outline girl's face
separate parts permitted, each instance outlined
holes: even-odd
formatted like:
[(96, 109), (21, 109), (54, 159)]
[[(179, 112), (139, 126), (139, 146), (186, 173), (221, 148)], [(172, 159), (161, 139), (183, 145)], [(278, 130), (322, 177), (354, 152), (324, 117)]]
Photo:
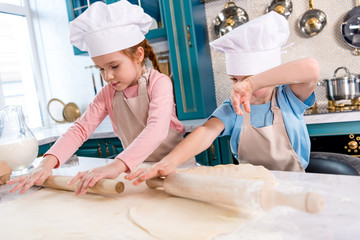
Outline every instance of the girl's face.
[(144, 56), (144, 52), (141, 47), (135, 52), (135, 57), (136, 58), (132, 59), (120, 51), (95, 57), (92, 58), (92, 59), (96, 66), (99, 68), (103, 78), (113, 88), (118, 91), (121, 91), (131, 86), (136, 85), (138, 80), (142, 74), (142, 61)]

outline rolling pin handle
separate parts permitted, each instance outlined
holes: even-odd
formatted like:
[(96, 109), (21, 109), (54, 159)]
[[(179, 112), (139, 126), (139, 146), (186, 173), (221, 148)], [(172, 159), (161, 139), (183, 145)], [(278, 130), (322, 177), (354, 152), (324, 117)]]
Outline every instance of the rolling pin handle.
[(266, 211), (268, 211), (272, 208), (276, 206), (289, 206), (305, 212), (312, 213), (317, 213), (321, 212), (324, 206), (324, 202), (323, 198), (319, 194), (312, 192), (289, 193), (285, 193), (275, 190), (273, 186), (267, 183), (265, 183), (262, 188), (260, 202), (261, 207)]
[(164, 180), (165, 179), (161, 178), (157, 177), (159, 178), (150, 179), (146, 181), (147, 186), (150, 188), (155, 189), (159, 187), (163, 187), (164, 181)]
[(115, 187), (115, 191), (118, 193), (122, 193), (124, 191), (125, 187), (123, 182), (118, 182)]

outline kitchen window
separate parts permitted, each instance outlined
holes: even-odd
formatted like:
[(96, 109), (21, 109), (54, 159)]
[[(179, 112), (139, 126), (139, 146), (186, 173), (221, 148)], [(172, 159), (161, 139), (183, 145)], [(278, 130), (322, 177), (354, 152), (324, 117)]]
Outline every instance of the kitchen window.
[(28, 0), (0, 0), (0, 90), (0, 109), (9, 105), (18, 105), (22, 106), (26, 121), (29, 127), (37, 127), (42, 126), (42, 119), (40, 103), (41, 90), (42, 88), (40, 74), (37, 74), (37, 69), (39, 69), (39, 62), (37, 58), (33, 29), (30, 10), (28, 6)]

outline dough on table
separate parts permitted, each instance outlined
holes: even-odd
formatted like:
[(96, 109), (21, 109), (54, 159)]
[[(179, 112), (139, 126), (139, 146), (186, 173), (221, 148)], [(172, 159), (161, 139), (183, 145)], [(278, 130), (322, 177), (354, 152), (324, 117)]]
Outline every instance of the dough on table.
[[(248, 222), (260, 217), (265, 213), (259, 212), (248, 213), (245, 209), (242, 213), (231, 211), (230, 209), (198, 201), (171, 196), (162, 191), (149, 189), (144, 182), (138, 186), (133, 186), (130, 181), (123, 180), (123, 174), (118, 178), (125, 183), (125, 191), (119, 195), (105, 196), (89, 194), (76, 196), (71, 192), (49, 189), (42, 189), (26, 196), (9, 202), (0, 203), (0, 225), (1, 239), (124, 239), (128, 240), (135, 239), (164, 239), (168, 240), (185, 239), (189, 240), (214, 239), (218, 236), (234, 233)], [(230, 172), (239, 173), (244, 177), (259, 179), (263, 178), (270, 181), (275, 180), (258, 167), (253, 172), (250, 166), (233, 166), (213, 167), (214, 171), (229, 176)], [(198, 167), (193, 169), (180, 170), (178, 171), (199, 172), (195, 174), (208, 174), (209, 168)]]
[(266, 181), (276, 185), (276, 181), (275, 177), (269, 170), (262, 166), (257, 166), (250, 164), (241, 164), (237, 165), (233, 164), (228, 164), (226, 165), (219, 165), (211, 167), (212, 166), (205, 166), (183, 169), (178, 169), (177, 172), (182, 173), (186, 173), (200, 175), (219, 176), (223, 176), (242, 179), (251, 180), (257, 180)]

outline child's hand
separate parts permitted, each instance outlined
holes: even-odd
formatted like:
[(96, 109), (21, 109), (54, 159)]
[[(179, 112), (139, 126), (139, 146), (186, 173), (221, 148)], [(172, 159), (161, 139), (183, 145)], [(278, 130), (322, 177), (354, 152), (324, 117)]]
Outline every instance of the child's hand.
[(250, 108), (250, 102), (252, 95), (255, 90), (255, 86), (251, 78), (252, 77), (248, 77), (243, 80), (239, 81), (234, 81), (230, 98), (235, 111), (237, 115), (243, 115), (243, 113), (240, 107), (242, 103), (246, 112), (250, 113), (251, 109)]
[(133, 183), (134, 186), (138, 185), (147, 180), (152, 178), (166, 176), (176, 171), (176, 165), (168, 161), (163, 160), (155, 164), (149, 169), (139, 169), (132, 173), (129, 174), (124, 178), (130, 181), (136, 178), (137, 178)]
[(35, 185), (39, 185), (43, 184), (46, 179), (50, 176), (52, 175), (52, 167), (48, 167), (41, 165), (34, 169), (28, 174), (27, 175), (18, 177), (12, 180), (7, 182), (7, 184), (11, 185), (13, 184), (17, 184), (14, 188), (9, 191), (13, 193), (20, 189), (21, 189), (20, 193), (24, 193), (25, 192), (31, 187), (35, 184)]
[(22, 176), (19, 177), (7, 182), (7, 184), (11, 185), (13, 184), (17, 184), (14, 188), (9, 191), (13, 193), (20, 189), (20, 193), (22, 193), (26, 192), (29, 188), (35, 184), (35, 185), (39, 185), (43, 184), (48, 177), (52, 175), (52, 169), (58, 164), (58, 160), (55, 156), (51, 155), (46, 155), (43, 159), (39, 166), (32, 170), (29, 174)]
[(127, 167), (121, 160), (114, 159), (114, 161), (104, 166), (98, 167), (93, 169), (89, 171), (79, 172), (69, 183), (69, 185), (71, 185), (78, 181), (75, 191), (75, 195), (84, 194), (85, 194), (88, 188), (93, 186), (99, 181), (106, 178), (109, 179), (114, 179), (119, 176), (122, 172), (126, 171)]

